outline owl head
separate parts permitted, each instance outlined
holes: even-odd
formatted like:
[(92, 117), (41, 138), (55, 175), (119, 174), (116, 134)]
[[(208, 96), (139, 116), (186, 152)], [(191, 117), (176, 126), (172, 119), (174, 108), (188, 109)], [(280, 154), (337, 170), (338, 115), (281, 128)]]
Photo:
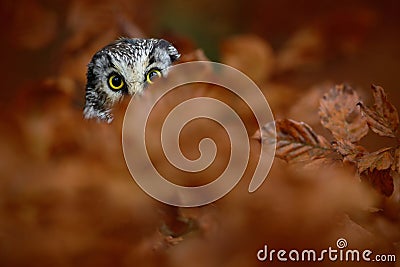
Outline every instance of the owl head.
[(85, 98), (84, 117), (87, 119), (95, 118), (100, 121), (112, 122), (113, 117), (111, 113), (111, 109), (115, 103), (120, 101), (126, 95), (133, 95), (141, 92), (158, 77), (166, 76), (169, 66), (181, 56), (175, 47), (165, 40), (161, 39), (135, 39), (121, 38), (115, 42), (106, 46), (95, 54), (88, 65), (87, 76), (86, 94)]

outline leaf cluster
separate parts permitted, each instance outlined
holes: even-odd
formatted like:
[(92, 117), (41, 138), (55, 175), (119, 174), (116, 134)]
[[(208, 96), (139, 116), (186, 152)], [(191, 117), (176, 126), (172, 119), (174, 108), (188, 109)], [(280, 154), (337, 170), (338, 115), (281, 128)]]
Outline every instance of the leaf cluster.
[[(400, 172), (399, 116), (396, 108), (388, 99), (387, 95), (381, 86), (371, 85), (374, 101), (372, 106), (365, 105), (355, 90), (348, 85), (342, 84), (332, 87), (320, 100), (319, 115), (322, 126), (330, 131), (333, 140), (329, 142), (326, 137), (318, 134), (307, 124), (289, 119), (280, 119), (269, 123), (262, 127), (260, 136), (263, 142), (276, 142), (276, 157), (291, 163), (304, 163), (317, 162), (322, 167), (328, 164), (339, 163), (354, 166), (356, 175), (362, 180), (368, 182), (383, 195), (392, 196), (394, 189), (393, 177)], [(369, 130), (380, 136), (394, 139), (396, 144), (389, 147), (384, 147), (376, 151), (370, 152), (359, 142), (368, 134)]]

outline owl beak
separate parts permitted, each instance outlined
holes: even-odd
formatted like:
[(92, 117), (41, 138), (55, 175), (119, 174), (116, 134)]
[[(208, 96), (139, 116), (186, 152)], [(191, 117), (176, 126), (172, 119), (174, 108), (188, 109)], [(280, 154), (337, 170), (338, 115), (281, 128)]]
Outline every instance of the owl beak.
[(144, 89), (144, 84), (140, 82), (136, 81), (130, 83), (130, 86), (128, 90), (128, 94), (134, 96), (132, 95), (138, 94), (142, 94), (142, 93)]

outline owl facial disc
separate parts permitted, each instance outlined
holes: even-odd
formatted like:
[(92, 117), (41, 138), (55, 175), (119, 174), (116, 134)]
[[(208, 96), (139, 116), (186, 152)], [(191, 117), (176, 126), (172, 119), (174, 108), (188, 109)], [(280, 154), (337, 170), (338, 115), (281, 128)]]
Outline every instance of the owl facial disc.
[(132, 39), (122, 38), (103, 48), (95, 54), (88, 65), (85, 104), (83, 114), (86, 119), (95, 119), (109, 123), (114, 119), (111, 113), (112, 106), (118, 102), (126, 95), (140, 94), (152, 81), (156, 77), (167, 75), (168, 67), (175, 61), (179, 59), (180, 55), (175, 47), (167, 41), (162, 39), (144, 39), (136, 38)]

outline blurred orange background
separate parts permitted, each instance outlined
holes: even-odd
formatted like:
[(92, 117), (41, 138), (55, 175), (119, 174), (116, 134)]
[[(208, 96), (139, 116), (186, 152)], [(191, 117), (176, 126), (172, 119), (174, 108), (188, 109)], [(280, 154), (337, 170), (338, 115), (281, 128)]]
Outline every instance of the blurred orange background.
[[(252, 140), (252, 158), (247, 172), (237, 188), (216, 203), (201, 208), (183, 209), (168, 207), (150, 198), (134, 183), (125, 165), (121, 144), (121, 127), (126, 103), (116, 107), (115, 122), (109, 125), (83, 120), (82, 115), (87, 64), (95, 52), (120, 36), (165, 38), (174, 44), (182, 54), (183, 61), (207, 58), (234, 66), (247, 74), (260, 86), (277, 118), (287, 117), (308, 123), (324, 134), (318, 116), (318, 101), (330, 83), (349, 82), (366, 102), (370, 102), (369, 84), (383, 85), (395, 107), (400, 107), (400, 81), (397, 75), (400, 68), (400, 3), (396, 1), (260, 1), (210, 1), (152, 0), (82, 1), (21, 0), (0, 2), (0, 26), (3, 38), (0, 43), (2, 83), (0, 100), (0, 266), (266, 266), (257, 260), (256, 254), (266, 243), (273, 248), (326, 248), (334, 245), (338, 238), (346, 238), (352, 248), (369, 248), (378, 253), (399, 254), (400, 217), (398, 185), (394, 195), (388, 199), (383, 199), (342, 170), (322, 173), (309, 172), (276, 160), (268, 178), (257, 192), (249, 195), (247, 188), (257, 157), (258, 142)], [(250, 136), (256, 129), (252, 115), (228, 96), (202, 87), (195, 95), (202, 94), (230, 101), (241, 110)], [(210, 134), (205, 128), (191, 139), (185, 139), (183, 150), (195, 149), (199, 139)], [(365, 139), (369, 148), (381, 147), (385, 143), (372, 136)], [(370, 212), (382, 205), (386, 205), (384, 212)], [(267, 265), (292, 266), (284, 263), (274, 262)], [(201, 180), (210, 181), (211, 170)], [(349, 262), (348, 266), (361, 266), (360, 262)], [(399, 266), (392, 262), (386, 266)]]

